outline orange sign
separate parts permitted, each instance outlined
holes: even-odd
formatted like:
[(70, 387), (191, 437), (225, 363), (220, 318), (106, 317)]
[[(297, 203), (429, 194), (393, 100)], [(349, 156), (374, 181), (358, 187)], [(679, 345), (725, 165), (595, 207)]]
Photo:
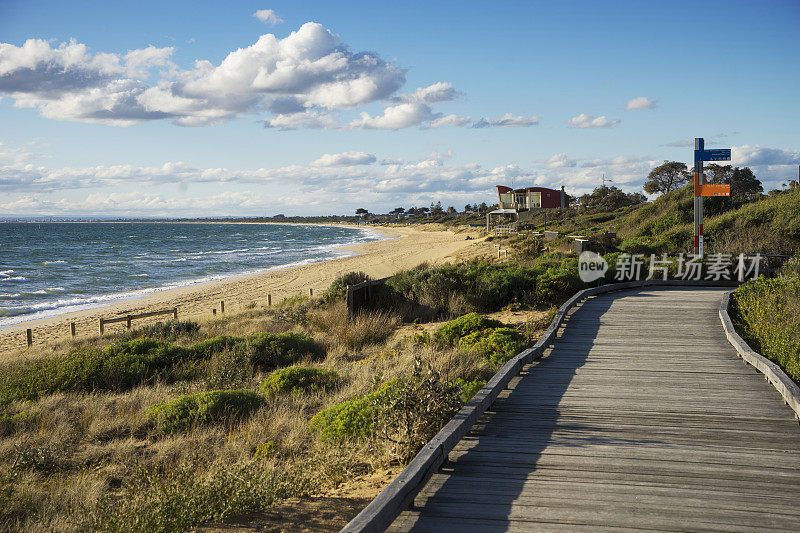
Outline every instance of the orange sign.
[(699, 196), (705, 197), (724, 196), (730, 196), (730, 184), (703, 184), (699, 186)]

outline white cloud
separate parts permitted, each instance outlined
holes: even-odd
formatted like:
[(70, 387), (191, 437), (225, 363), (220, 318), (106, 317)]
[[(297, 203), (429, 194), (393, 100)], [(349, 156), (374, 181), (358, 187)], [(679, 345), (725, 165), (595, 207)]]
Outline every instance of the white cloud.
[(740, 166), (775, 166), (790, 165), (795, 166), (800, 164), (800, 152), (786, 149), (774, 148), (770, 148), (757, 145), (753, 146), (747, 145), (732, 147), (732, 164)]
[(263, 9), (261, 10), (257, 10), (252, 16), (263, 22), (270, 25), (276, 25), (285, 21), (276, 15), (275, 11), (270, 9)]
[(339, 122), (329, 113), (314, 111), (305, 111), (300, 113), (280, 114), (271, 119), (264, 120), (264, 125), (268, 128), (275, 128), (283, 130), (292, 130), (300, 128), (315, 129), (338, 129), (340, 126)]
[(530, 127), (528, 126), (538, 125), (540, 118), (537, 116), (514, 115), (510, 113), (507, 113), (496, 119), (490, 119), (482, 118), (477, 122), (473, 124), (472, 128), (501, 127)]
[(446, 101), (450, 101), (458, 98), (459, 93), (452, 88), (452, 84), (448, 82), (438, 82), (427, 87), (421, 88), (417, 88), (414, 92), (401, 95), (394, 99), (396, 101), (410, 103), (420, 103), (429, 104)]
[(471, 122), (471, 118), (469, 116), (465, 116), (454, 114), (443, 116), (432, 121), (427, 125), (431, 128), (448, 127), (462, 127), (467, 125)]
[[(280, 109), (277, 114), (353, 108), (387, 98), (397, 91), (405, 82), (404, 71), (370, 52), (352, 53), (338, 37), (318, 23), (308, 23), (282, 40), (271, 34), (262, 35), (255, 44), (231, 52), (218, 66), (204, 60), (196, 61), (193, 69), (179, 70), (170, 63), (171, 48), (158, 49), (154, 47), (131, 51), (123, 56), (102, 53), (90, 54), (85, 45), (71, 41), (53, 49), (46, 41), (30, 39), (20, 47), (0, 43), (0, 94), (10, 95), (18, 107), (37, 108), (44, 116), (55, 119), (128, 125), (146, 120), (169, 119), (180, 125), (193, 126), (212, 125), (277, 105)], [(153, 67), (170, 67), (153, 86), (144, 80)]]
[[(650, 170), (664, 161), (660, 158), (621, 156), (608, 158), (578, 159), (561, 152), (541, 161), (533, 168), (522, 168), (513, 164), (485, 168), (476, 162), (452, 163), (451, 153), (433, 153), (413, 162), (391, 157), (382, 158), (365, 152), (355, 151), (323, 155), (309, 164), (269, 168), (240, 169), (196, 167), (185, 162), (175, 161), (153, 166), (126, 165), (50, 168), (35, 162), (39, 158), (26, 149), (0, 144), (0, 214), (72, 214), (134, 216), (197, 216), (258, 214), (281, 212), (303, 214), (345, 213), (369, 203), (371, 210), (391, 209), (400, 205), (427, 205), (438, 200), (455, 205), (494, 200), (494, 185), (514, 183), (518, 186), (540, 185), (555, 188), (565, 185), (569, 194), (582, 194), (600, 186), (602, 173), (625, 192), (639, 191)], [(167, 193), (176, 185), (199, 186), (227, 192), (205, 196)], [(84, 200), (72, 201), (61, 197), (75, 198), (75, 191), (85, 191)], [(316, 205), (306, 202), (312, 190)], [(787, 162), (785, 154), (770, 162)]]
[(604, 115), (596, 117), (582, 113), (572, 118), (567, 121), (569, 126), (573, 128), (612, 128), (619, 124), (620, 120), (618, 119), (609, 119)]
[(348, 125), (352, 129), (386, 129), (395, 130), (421, 124), (437, 118), (428, 105), (417, 103), (404, 103), (385, 108), (383, 115), (372, 116), (365, 112), (362, 112), (359, 119), (353, 121)]
[(555, 154), (549, 158), (543, 161), (546, 167), (550, 169), (559, 168), (576, 167), (576, 161), (568, 157), (566, 153), (558, 153), (560, 154)]
[(650, 99), (642, 96), (631, 99), (627, 101), (624, 107), (625, 110), (635, 110), (654, 109), (658, 105), (658, 100), (654, 99)]
[(325, 154), (310, 164), (311, 166), (320, 167), (343, 166), (368, 165), (377, 161), (374, 155), (363, 152), (345, 152), (336, 154)]

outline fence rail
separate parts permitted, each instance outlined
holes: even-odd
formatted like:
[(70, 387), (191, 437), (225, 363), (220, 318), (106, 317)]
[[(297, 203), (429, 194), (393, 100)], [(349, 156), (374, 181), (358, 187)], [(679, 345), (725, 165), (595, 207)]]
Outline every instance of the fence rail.
[(107, 324), (125, 322), (127, 329), (131, 329), (132, 325), (132, 320), (168, 314), (172, 315), (173, 319), (177, 320), (178, 316), (178, 312), (177, 308), (172, 308), (170, 309), (141, 313), (133, 315), (127, 315), (110, 319), (100, 318), (99, 321), (99, 333), (104, 335), (104, 326)]

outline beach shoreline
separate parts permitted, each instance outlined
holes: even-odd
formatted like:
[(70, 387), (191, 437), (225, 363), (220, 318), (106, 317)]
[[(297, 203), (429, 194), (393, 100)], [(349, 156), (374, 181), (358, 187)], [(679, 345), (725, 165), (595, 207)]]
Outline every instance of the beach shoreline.
[[(76, 339), (97, 335), (99, 319), (177, 308), (179, 319), (206, 320), (213, 318), (212, 309), (221, 315), (220, 302), (225, 301), (225, 312), (240, 312), (255, 302), (256, 306), (266, 305), (269, 294), (273, 305), (288, 297), (309, 294), (309, 288), (317, 295), (321, 294), (337, 276), (352, 271), (362, 271), (375, 278), (385, 277), (424, 262), (435, 263), (445, 261), (461, 249), (470, 245), (463, 233), (457, 234), (447, 231), (424, 231), (408, 227), (396, 227), (368, 226), (380, 234), (382, 239), (339, 248), (351, 255), (297, 266), (291, 266), (152, 292), (133, 299), (114, 301), (107, 305), (19, 323), (0, 330), (0, 352), (26, 351), (26, 329), (32, 329), (34, 346), (70, 340), (70, 324), (75, 323)], [(124, 330), (125, 323), (106, 325), (106, 333)], [(138, 327), (159, 318), (136, 320), (133, 325)], [(363, 230), (365, 226), (352, 226)]]

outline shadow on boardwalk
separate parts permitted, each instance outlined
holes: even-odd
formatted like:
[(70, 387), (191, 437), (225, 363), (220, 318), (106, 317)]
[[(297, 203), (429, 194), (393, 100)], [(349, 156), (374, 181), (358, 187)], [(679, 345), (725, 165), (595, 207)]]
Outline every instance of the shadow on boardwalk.
[(713, 289), (641, 289), (587, 299), (565, 321), (566, 332), (557, 339), (549, 355), (525, 369), (449, 455), (449, 460), (428, 482), (413, 503), (390, 527), (390, 531), (438, 531), (478, 532), (564, 530), (593, 531), (610, 528), (653, 529), (762, 530), (766, 528), (800, 530), (800, 453), (800, 435), (795, 418), (760, 374), (742, 364), (725, 339), (717, 313), (721, 292)]

